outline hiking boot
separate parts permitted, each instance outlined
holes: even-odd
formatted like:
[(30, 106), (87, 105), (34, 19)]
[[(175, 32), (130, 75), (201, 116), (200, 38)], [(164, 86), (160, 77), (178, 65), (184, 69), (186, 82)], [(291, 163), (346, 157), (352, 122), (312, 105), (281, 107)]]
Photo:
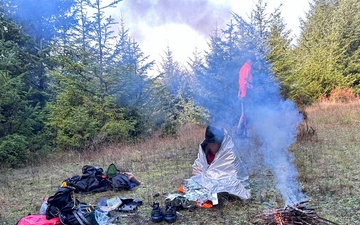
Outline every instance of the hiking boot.
[(218, 193), (217, 193), (219, 201), (226, 201), (233, 202), (241, 199), (237, 196), (231, 194), (227, 192), (220, 192)]
[(157, 223), (162, 221), (164, 218), (164, 214), (161, 208), (160, 207), (158, 202), (154, 202), (152, 207), (153, 207), (152, 211), (151, 212), (151, 219), (152, 221)]
[(174, 207), (168, 206), (164, 214), (164, 220), (168, 223), (173, 223), (175, 222), (177, 218), (176, 209)]

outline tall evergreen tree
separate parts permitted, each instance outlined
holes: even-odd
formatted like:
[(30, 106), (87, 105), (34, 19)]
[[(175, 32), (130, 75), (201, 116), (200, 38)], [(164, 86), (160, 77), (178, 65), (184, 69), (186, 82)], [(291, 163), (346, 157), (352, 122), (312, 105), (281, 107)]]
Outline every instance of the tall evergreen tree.
[[(147, 77), (147, 72), (154, 62), (148, 62), (148, 57), (144, 55), (137, 43), (128, 35), (128, 31), (122, 21), (118, 35), (113, 32), (114, 28), (118, 25), (111, 16), (105, 17), (105, 11), (117, 5), (120, 1), (109, 3), (100, 0), (90, 1), (79, 0), (75, 6), (74, 13), (79, 22), (68, 34), (67, 40), (60, 41), (54, 58), (59, 66), (51, 75), (54, 79), (56, 94), (54, 103), (50, 104), (51, 112), (49, 125), (55, 129), (57, 133), (56, 141), (59, 147), (64, 148), (68, 147), (72, 148), (83, 149), (90, 144), (113, 140), (121, 140), (140, 135), (151, 126), (145, 118), (150, 118), (151, 111), (149, 102), (153, 101), (149, 89), (151, 82)], [(85, 12), (91, 12), (90, 16)], [(65, 124), (60, 121), (67, 121)], [(74, 111), (78, 113), (69, 113)]]
[[(74, 148), (80, 150), (86, 148), (95, 141), (104, 141), (108, 135), (113, 135), (114, 126), (106, 125), (107, 121), (111, 118), (119, 123), (123, 121), (122, 109), (117, 110), (113, 97), (109, 95), (108, 85), (107, 80), (109, 76), (106, 71), (111, 71), (104, 62), (110, 59), (114, 45), (113, 40), (115, 37), (110, 28), (114, 24), (114, 20), (110, 17), (105, 17), (104, 10), (113, 7), (120, 1), (116, 1), (110, 4), (106, 4), (99, 0), (91, 1), (79, 0), (76, 1), (72, 12), (78, 23), (67, 31), (65, 31), (63, 36), (58, 37), (57, 45), (53, 49), (53, 60), (58, 66), (50, 74), (53, 84), (53, 89), (55, 93), (53, 101), (47, 105), (50, 110), (49, 121), (48, 125), (55, 130), (56, 137), (55, 142), (58, 148)], [(119, 136), (126, 135), (127, 129), (124, 129)], [(99, 132), (105, 133), (100, 137)], [(93, 12), (89, 16), (87, 12)], [(113, 131), (108, 132), (109, 128)]]
[(27, 71), (28, 75), (27, 80), (27, 85), (34, 89), (33, 95), (32, 97), (35, 102), (39, 102), (43, 108), (46, 104), (48, 92), (48, 82), (46, 74), (46, 69), (51, 69), (53, 66), (49, 56), (51, 51), (50, 44), (53, 38), (57, 36), (65, 28), (72, 25), (74, 21), (70, 13), (68, 13), (73, 4), (73, 0), (59, 0), (51, 1), (43, 0), (39, 1), (31, 0), (9, 0), (7, 15), (23, 28), (21, 29), (32, 38), (33, 43), (29, 43), (29, 45), (35, 45), (31, 53), (33, 56), (32, 61), (28, 66)]
[(281, 86), (280, 90), (281, 94), (285, 99), (295, 97), (290, 94), (294, 80), (293, 73), (294, 58), (291, 44), (293, 40), (290, 35), (291, 35), (291, 30), (286, 30), (286, 23), (285, 23), (280, 10), (281, 5), (280, 7), (276, 9), (272, 15), (271, 25), (270, 30), (269, 36), (267, 40), (270, 49), (267, 55), (267, 59), (271, 64), (271, 68), (277, 80)]
[(203, 81), (200, 79), (204, 78), (205, 70), (205, 65), (204, 58), (197, 48), (196, 48), (192, 58), (190, 57), (188, 61), (188, 67), (189, 67), (188, 71), (190, 78), (190, 89), (189, 91), (191, 92), (190, 96), (195, 102), (200, 103), (202, 98), (203, 98), (203, 93), (205, 90)]
[[(13, 90), (13, 94), (17, 93), (15, 98), (18, 103), (13, 102), (14, 110), (3, 119), (4, 123), (12, 121), (22, 126), (11, 126), (17, 129), (9, 129), (3, 138), (7, 141), (5, 146), (10, 149), (11, 137), (22, 137), (17, 139), (22, 145), (22, 150), (32, 154), (17, 154), (18, 159), (25, 159), (29, 156), (34, 157), (48, 148), (51, 143), (51, 138), (49, 133), (44, 124), (47, 118), (45, 107), (49, 94), (49, 85), (46, 70), (52, 69), (53, 65), (50, 59), (51, 44), (52, 38), (59, 34), (60, 30), (72, 23), (71, 16), (67, 13), (72, 5), (72, 0), (46, 1), (0, 0), (1, 16), (1, 21), (6, 23), (1, 28), (2, 39), (3, 43), (9, 47), (11, 42), (12, 47), (10, 52), (16, 53), (11, 56), (12, 60), (7, 62), (4, 68), (4, 90), (8, 90), (9, 84), (17, 88)], [(8, 107), (4, 107), (2, 113), (8, 114)], [(16, 68), (15, 70), (9, 68)]]
[(165, 50), (165, 55), (162, 59), (159, 72), (160, 73), (160, 77), (163, 83), (170, 91), (174, 97), (182, 97), (184, 92), (186, 89), (187, 82), (179, 62), (175, 61), (173, 57), (173, 53), (168, 46), (166, 52)]
[(344, 77), (349, 86), (352, 87), (355, 93), (360, 94), (360, 37), (360, 17), (359, 13), (360, 9), (360, 2), (357, 0), (339, 0), (338, 3), (336, 15), (336, 20), (334, 30), (338, 36), (339, 47), (341, 54), (337, 63), (338, 63)]
[(298, 97), (298, 102), (305, 104), (315, 101), (321, 96), (327, 95), (336, 87), (345, 85), (345, 84), (338, 62), (341, 55), (339, 51), (339, 43), (337, 39), (336, 29), (334, 29), (335, 21), (337, 17), (336, 12), (336, 1), (324, 0), (316, 0), (311, 6), (310, 10), (307, 15), (306, 21), (303, 21), (301, 35), (299, 39), (299, 45), (296, 49), (296, 53), (297, 57), (296, 62), (296, 75), (298, 78), (293, 85)]
[(149, 57), (142, 52), (139, 45), (135, 40), (131, 38), (125, 26), (124, 22), (122, 22), (120, 27), (119, 36), (116, 41), (115, 50), (113, 53), (113, 66), (117, 69), (117, 74), (113, 75), (114, 81), (112, 81), (112, 87), (111, 92), (112, 94), (116, 93), (117, 99), (119, 106), (131, 108), (137, 110), (142, 110), (140, 109), (147, 101), (146, 92), (149, 84), (148, 81), (148, 72), (154, 64), (154, 62), (149, 60)]
[(199, 94), (202, 98), (196, 100), (200, 100), (200, 105), (207, 109), (209, 111), (211, 118), (210, 117), (211, 122), (215, 122), (219, 123), (223, 117), (223, 113), (226, 112), (227, 108), (224, 100), (230, 100), (231, 98), (227, 99), (228, 95), (227, 91), (233, 89), (228, 86), (230, 84), (228, 77), (232, 75), (228, 70), (226, 60), (230, 57), (228, 54), (229, 52), (226, 48), (225, 40), (222, 30), (216, 29), (213, 34), (210, 38), (209, 44), (210, 50), (205, 53), (205, 66), (204, 73), (199, 75), (197, 79), (200, 84), (200, 88), (198, 90)]
[(161, 104), (159, 109), (159, 115), (162, 115), (164, 121), (161, 126), (163, 134), (170, 135), (175, 135), (177, 131), (178, 126), (186, 122), (180, 120), (181, 115), (185, 113), (184, 110), (184, 105), (186, 101), (184, 98), (185, 97), (185, 93), (189, 87), (188, 81), (185, 76), (186, 74), (179, 63), (173, 57), (173, 53), (169, 47), (166, 48), (165, 54), (162, 58), (162, 60), (158, 69), (159, 75), (156, 79), (159, 85), (158, 88), (158, 95), (161, 100)]
[(120, 23), (120, 30), (116, 41), (115, 50), (111, 58), (113, 62), (106, 62), (112, 66), (112, 74), (109, 80), (109, 94), (115, 97), (117, 107), (126, 108), (125, 118), (132, 121), (136, 121), (135, 128), (131, 135), (134, 136), (142, 134), (152, 126), (151, 117), (153, 110), (152, 106), (154, 97), (151, 89), (152, 81), (147, 72), (153, 67), (154, 62), (149, 60), (149, 56), (147, 56), (142, 52), (138, 43), (132, 38), (130, 36), (123, 21)]
[(33, 65), (33, 58), (37, 56), (33, 54), (35, 46), (30, 37), (24, 34), (21, 28), (11, 19), (7, 15), (9, 8), (5, 8), (8, 4), (0, 5), (0, 162), (14, 166), (22, 165), (29, 157), (29, 153), (33, 153), (46, 148), (48, 146), (46, 137), (44, 137), (43, 126), (44, 117), (39, 102), (34, 99), (34, 89), (28, 85), (29, 75), (28, 71)]

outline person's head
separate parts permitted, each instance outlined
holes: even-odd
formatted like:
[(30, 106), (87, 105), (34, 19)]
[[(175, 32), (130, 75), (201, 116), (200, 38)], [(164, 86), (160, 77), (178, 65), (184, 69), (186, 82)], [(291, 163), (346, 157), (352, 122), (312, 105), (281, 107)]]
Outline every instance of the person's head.
[(215, 155), (219, 150), (221, 146), (221, 144), (215, 142), (213, 143), (207, 143), (205, 147), (205, 151), (211, 153)]
[(212, 126), (207, 126), (205, 133), (205, 138), (201, 145), (203, 149), (212, 153), (213, 154), (214, 154), (219, 150), (224, 137), (224, 131)]

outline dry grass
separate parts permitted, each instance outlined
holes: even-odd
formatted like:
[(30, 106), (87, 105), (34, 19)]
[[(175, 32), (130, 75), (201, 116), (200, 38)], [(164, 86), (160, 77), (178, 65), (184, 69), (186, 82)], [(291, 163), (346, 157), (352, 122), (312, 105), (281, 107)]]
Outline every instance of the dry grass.
[(292, 148), (296, 157), (296, 162), (304, 192), (313, 199), (314, 204), (320, 210), (317, 212), (328, 217), (327, 218), (342, 224), (360, 224), (360, 138), (360, 101), (354, 101), (349, 103), (323, 103), (307, 108), (307, 112), (309, 116), (308, 122), (316, 131), (316, 137), (312, 141), (295, 143)]
[[(197, 154), (198, 143), (202, 140), (204, 128), (196, 125), (188, 125), (181, 128), (180, 135), (176, 138), (155, 138), (133, 145), (112, 145), (100, 150), (83, 154), (69, 152), (57, 154), (35, 165), (20, 169), (2, 169), (0, 179), (0, 224), (4, 225), (13, 224), (24, 215), (38, 213), (43, 198), (54, 194), (57, 188), (64, 179), (81, 173), (81, 168), (85, 165), (98, 165), (105, 169), (111, 162), (124, 169), (132, 172), (144, 183), (132, 191), (122, 192), (108, 192), (77, 196), (82, 201), (95, 204), (102, 198), (110, 198), (115, 196), (126, 197), (137, 197), (143, 200), (144, 205), (139, 208), (138, 215), (130, 218), (121, 218), (121, 224), (153, 224), (150, 220), (150, 204), (154, 201), (159, 201), (164, 207), (164, 201), (167, 193), (175, 193), (183, 180), (191, 176), (191, 166)], [(307, 125), (314, 129), (315, 133), (310, 136), (303, 134), (295, 144), (291, 147), (299, 173), (299, 180), (305, 194), (311, 199), (317, 213), (323, 217), (340, 224), (360, 224), (360, 134), (359, 130), (360, 120), (360, 102), (345, 103), (322, 103), (306, 108), (307, 118)], [(248, 140), (241, 143), (243, 159), (252, 161), (254, 166), (248, 168), (251, 175), (252, 198), (248, 202), (222, 200), (220, 204), (210, 209), (198, 209), (193, 212), (181, 211), (175, 224), (252, 224), (254, 217), (270, 207), (279, 207), (284, 206), (281, 197), (274, 188), (272, 174), (262, 168), (261, 158), (256, 151), (256, 143)], [(160, 193), (160, 197), (153, 197), (155, 193)]]

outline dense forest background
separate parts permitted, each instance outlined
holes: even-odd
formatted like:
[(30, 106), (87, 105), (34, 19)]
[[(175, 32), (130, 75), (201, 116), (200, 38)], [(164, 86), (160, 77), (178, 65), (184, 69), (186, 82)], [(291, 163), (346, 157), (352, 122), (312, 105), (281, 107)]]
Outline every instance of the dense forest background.
[[(255, 55), (256, 59), (253, 69), (254, 91), (259, 97), (258, 101), (266, 101), (266, 96), (261, 95), (263, 89), (275, 80), (278, 85), (272, 89), (280, 93), (282, 98), (291, 100), (300, 108), (313, 103), (321, 98), (347, 100), (360, 94), (360, 0), (313, 0), (305, 17), (301, 22), (301, 31), (296, 45), (279, 9), (270, 14), (266, 13), (266, 2), (259, 0), (250, 17), (250, 22), (246, 22), (241, 16), (234, 14), (225, 29), (216, 28), (214, 23), (214, 32), (209, 37), (209, 50), (203, 53), (195, 51), (185, 66), (174, 60), (172, 50), (168, 48), (154, 76), (155, 62), (142, 52), (141, 46), (130, 36), (124, 20), (119, 24), (106, 14), (106, 10), (117, 6), (122, 1), (88, 0), (0, 0), (0, 163), (6, 167), (17, 167), (39, 159), (55, 151), (95, 151), (102, 145), (119, 141), (136, 142), (157, 132), (163, 135), (176, 135), (178, 126), (185, 123), (206, 123), (218, 115), (235, 114), (239, 112), (225, 106), (237, 99), (237, 76), (239, 68), (250, 54)], [(121, 29), (111, 29), (116, 25)]]

